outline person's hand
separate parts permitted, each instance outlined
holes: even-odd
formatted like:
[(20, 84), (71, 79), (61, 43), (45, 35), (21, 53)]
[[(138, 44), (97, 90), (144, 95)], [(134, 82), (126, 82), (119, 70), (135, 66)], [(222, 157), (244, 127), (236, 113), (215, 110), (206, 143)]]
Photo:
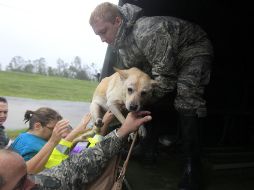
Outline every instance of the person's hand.
[(89, 113), (87, 114), (85, 114), (82, 119), (78, 126), (73, 129), (65, 138), (65, 140), (72, 142), (70, 141), (72, 141), (79, 135), (86, 132), (88, 129), (86, 128), (91, 119), (91, 114)]
[(58, 144), (61, 139), (62, 138), (66, 137), (70, 132), (70, 130), (68, 126), (69, 126), (69, 121), (67, 120), (61, 120), (57, 122), (54, 128), (51, 136), (49, 140), (49, 142), (53, 142), (54, 144)]
[(100, 130), (99, 133), (100, 135), (105, 136), (108, 132), (109, 125), (115, 117), (113, 113), (111, 111), (107, 111), (104, 115), (102, 120), (103, 124), (103, 125)]
[(137, 131), (140, 126), (147, 122), (152, 120), (152, 117), (149, 115), (152, 114), (148, 111), (141, 111), (137, 112), (130, 112), (127, 116), (125, 120), (125, 121), (122, 126), (118, 129), (117, 134), (119, 137), (123, 137), (126, 136), (132, 132)]
[(104, 115), (102, 121), (104, 125), (109, 125), (111, 121), (116, 117), (114, 115), (111, 111), (107, 111)]
[(75, 131), (79, 133), (84, 133), (86, 130), (86, 128), (91, 119), (91, 115), (92, 114), (88, 113), (84, 115), (81, 121), (78, 126), (74, 128)]

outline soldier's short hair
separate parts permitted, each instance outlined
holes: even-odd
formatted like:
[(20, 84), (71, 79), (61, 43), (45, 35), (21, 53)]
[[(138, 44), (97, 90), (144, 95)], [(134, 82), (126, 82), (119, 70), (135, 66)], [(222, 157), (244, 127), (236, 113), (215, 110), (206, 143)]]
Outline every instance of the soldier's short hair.
[(93, 25), (99, 19), (103, 19), (104, 21), (114, 23), (115, 19), (117, 16), (121, 16), (121, 14), (117, 5), (108, 2), (104, 2), (104, 3), (99, 4), (93, 11), (91, 14), (89, 21), (90, 25)]

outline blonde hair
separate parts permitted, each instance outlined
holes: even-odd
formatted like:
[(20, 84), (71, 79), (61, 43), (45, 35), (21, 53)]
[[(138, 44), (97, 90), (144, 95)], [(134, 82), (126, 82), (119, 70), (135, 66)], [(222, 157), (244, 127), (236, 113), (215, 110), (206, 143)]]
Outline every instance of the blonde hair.
[(108, 2), (104, 2), (104, 3), (99, 4), (93, 11), (91, 14), (89, 21), (90, 25), (93, 25), (98, 19), (102, 19), (107, 22), (114, 23), (115, 19), (117, 16), (121, 16), (121, 14), (119, 10), (117, 5)]

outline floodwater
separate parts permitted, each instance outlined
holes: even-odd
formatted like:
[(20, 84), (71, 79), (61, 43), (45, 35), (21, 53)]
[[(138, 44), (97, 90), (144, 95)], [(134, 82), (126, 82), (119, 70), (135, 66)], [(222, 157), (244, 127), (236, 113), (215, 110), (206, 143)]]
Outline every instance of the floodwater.
[(48, 107), (52, 108), (57, 111), (62, 115), (64, 119), (68, 119), (69, 120), (71, 125), (74, 127), (79, 123), (84, 114), (88, 113), (89, 111), (89, 107), (90, 103), (82, 102), (63, 101), (61, 100), (40, 100), (24, 98), (12, 97), (4, 96), (6, 97), (8, 102), (9, 112), (7, 120), (4, 124), (7, 130), (20, 129), (24, 128), (28, 128), (28, 124), (24, 124), (23, 118), (24, 120), (24, 115), (26, 110), (30, 110), (34, 111), (39, 108), (42, 107)]

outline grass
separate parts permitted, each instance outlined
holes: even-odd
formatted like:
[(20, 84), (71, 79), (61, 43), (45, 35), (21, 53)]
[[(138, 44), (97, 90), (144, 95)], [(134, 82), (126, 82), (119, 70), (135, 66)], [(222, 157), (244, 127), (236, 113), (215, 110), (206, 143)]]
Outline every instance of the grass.
[(2, 96), (10, 96), (27, 98), (38, 99), (64, 100), (71, 101), (82, 101), (87, 102), (91, 101), (92, 95), (98, 83), (93, 81), (89, 81), (73, 79), (69, 79), (61, 77), (53, 77), (40, 75), (36, 74), (32, 74), (16, 72), (12, 72), (0, 71), (0, 85), (1, 89), (0, 94)]
[[(90, 102), (94, 91), (98, 83), (93, 81), (86, 81), (82, 80), (70, 79), (59, 77), (53, 77), (34, 74), (15, 72), (0, 71), (0, 96), (7, 96), (28, 98), (37, 99), (63, 100), (69, 101), (73, 101)], [(21, 129), (17, 130), (7, 130), (7, 133), (10, 138), (14, 138), (20, 133), (25, 131), (27, 129)]]
[(16, 137), (21, 133), (25, 132), (27, 129), (16, 129), (14, 130), (8, 130), (6, 131), (9, 138), (14, 139), (16, 138), (14, 137)]

